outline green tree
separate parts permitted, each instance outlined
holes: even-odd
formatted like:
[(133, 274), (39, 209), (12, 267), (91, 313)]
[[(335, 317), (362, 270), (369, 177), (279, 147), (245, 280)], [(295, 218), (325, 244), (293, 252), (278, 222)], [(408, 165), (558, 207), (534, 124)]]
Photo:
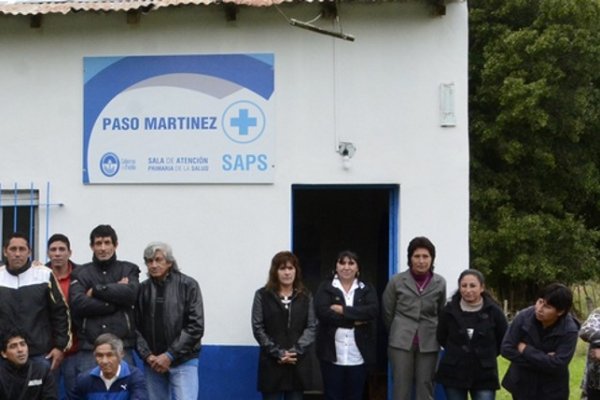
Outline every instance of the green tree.
[(531, 302), (536, 290), (541, 286), (554, 281), (572, 284), (600, 276), (600, 168), (600, 0), (470, 0), (470, 135), (471, 157), (471, 265), (487, 274), (488, 283), (502, 299), (509, 299), (513, 308), (521, 307)]

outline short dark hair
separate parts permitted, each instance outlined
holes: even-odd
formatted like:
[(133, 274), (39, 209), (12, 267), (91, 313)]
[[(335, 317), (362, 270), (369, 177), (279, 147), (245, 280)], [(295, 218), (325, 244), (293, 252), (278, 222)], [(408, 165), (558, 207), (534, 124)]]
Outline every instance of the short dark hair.
[(360, 270), (359, 259), (358, 255), (353, 251), (349, 250), (343, 250), (338, 254), (336, 259), (336, 263), (339, 262), (343, 261), (344, 258), (347, 258), (351, 260), (354, 260), (356, 264), (358, 269)]
[(407, 251), (407, 265), (412, 269), (411, 260), (412, 256), (415, 251), (420, 248), (424, 248), (427, 249), (431, 257), (431, 271), (433, 271), (436, 254), (435, 246), (433, 244), (427, 237), (419, 236), (421, 237), (416, 237), (412, 239), (409, 243)]
[(20, 232), (13, 232), (9, 234), (6, 236), (3, 246), (5, 248), (7, 248), (10, 242), (13, 238), (19, 238), (25, 240), (28, 248), (30, 249), (31, 248), (28, 236)]
[(29, 346), (29, 339), (26, 333), (21, 329), (13, 326), (5, 329), (1, 332), (1, 350), (6, 352), (8, 344), (10, 340), (16, 337), (22, 337)]
[(96, 238), (106, 237), (110, 237), (114, 245), (118, 245), (118, 240), (116, 232), (110, 225), (98, 225), (91, 231), (90, 236), (90, 245), (93, 245)]
[(66, 244), (68, 250), (70, 250), (70, 242), (67, 236), (63, 234), (59, 233), (56, 233), (51, 236), (48, 240), (47, 244), (47, 248), (49, 248), (51, 244), (57, 241), (58, 241), (62, 242)]
[(538, 298), (544, 299), (546, 303), (557, 309), (557, 311), (564, 311), (563, 315), (569, 313), (573, 303), (573, 296), (572, 292), (566, 285), (558, 283), (553, 283), (539, 290)]

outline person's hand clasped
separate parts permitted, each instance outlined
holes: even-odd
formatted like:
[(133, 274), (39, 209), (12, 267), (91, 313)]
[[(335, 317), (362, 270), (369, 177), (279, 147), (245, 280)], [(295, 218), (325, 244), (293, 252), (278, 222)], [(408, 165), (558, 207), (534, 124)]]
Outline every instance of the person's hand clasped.
[(290, 352), (286, 351), (283, 356), (279, 359), (279, 363), (282, 364), (292, 364), (292, 365), (296, 364), (297, 360), (297, 353), (293, 352)]
[(171, 363), (171, 359), (164, 353), (157, 356), (153, 355), (148, 356), (146, 360), (147, 362), (154, 371), (161, 374), (166, 372), (169, 370)]

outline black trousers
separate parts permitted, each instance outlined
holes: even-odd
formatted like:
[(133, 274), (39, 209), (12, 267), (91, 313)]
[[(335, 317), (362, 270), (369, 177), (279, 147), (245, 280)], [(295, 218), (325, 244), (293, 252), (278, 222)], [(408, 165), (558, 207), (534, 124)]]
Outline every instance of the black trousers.
[(325, 400), (362, 400), (367, 377), (367, 373), (365, 365), (351, 366), (341, 366), (325, 361), (321, 361), (321, 369), (323, 380)]

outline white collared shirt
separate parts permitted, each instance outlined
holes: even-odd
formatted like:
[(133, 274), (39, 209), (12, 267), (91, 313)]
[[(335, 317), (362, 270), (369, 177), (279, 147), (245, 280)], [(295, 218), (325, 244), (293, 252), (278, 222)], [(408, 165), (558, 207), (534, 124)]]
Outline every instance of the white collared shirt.
[[(355, 328), (337, 328), (335, 335), (336, 360), (333, 364), (344, 366), (352, 366), (364, 364), (364, 360), (356, 344), (354, 332), (355, 332)], [(332, 282), (332, 286), (341, 290), (344, 296), (346, 307), (352, 307), (353, 305), (355, 291), (359, 288), (359, 283), (357, 279), (354, 280), (350, 289), (347, 293), (336, 275)]]
[(117, 380), (120, 374), (121, 369), (121, 365), (120, 364), (115, 375), (110, 379), (105, 378), (101, 370), (100, 373), (100, 377), (103, 381), (104, 382), (107, 389), (108, 390), (110, 390), (111, 385)]

